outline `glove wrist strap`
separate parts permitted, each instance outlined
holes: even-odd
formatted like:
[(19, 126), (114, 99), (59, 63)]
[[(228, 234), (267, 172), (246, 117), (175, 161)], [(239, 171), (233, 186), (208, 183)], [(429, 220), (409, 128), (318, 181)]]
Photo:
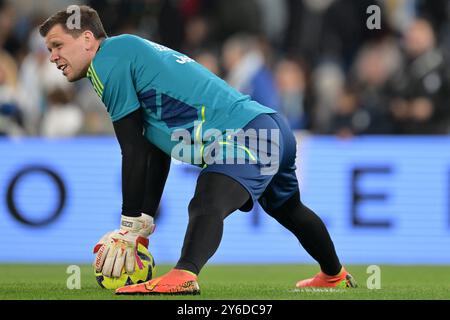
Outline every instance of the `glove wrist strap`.
[(129, 217), (122, 215), (121, 218), (120, 229), (123, 231), (127, 231), (131, 233), (134, 233), (142, 237), (147, 238), (151, 234), (152, 234), (155, 228), (155, 225), (151, 216), (142, 213), (140, 217)]

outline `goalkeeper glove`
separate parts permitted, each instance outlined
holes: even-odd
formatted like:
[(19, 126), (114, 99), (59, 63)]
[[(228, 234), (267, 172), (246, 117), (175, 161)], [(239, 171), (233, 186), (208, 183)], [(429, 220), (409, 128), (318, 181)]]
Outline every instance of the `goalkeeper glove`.
[(152, 217), (143, 213), (140, 217), (132, 217), (122, 216), (120, 230), (115, 230), (104, 235), (97, 244), (94, 249), (96, 256), (93, 264), (96, 272), (100, 272), (107, 277), (120, 277), (124, 268), (129, 275), (134, 272), (136, 263), (141, 269), (142, 263), (137, 253), (137, 248), (139, 243), (148, 248), (148, 236), (154, 231), (155, 227)]

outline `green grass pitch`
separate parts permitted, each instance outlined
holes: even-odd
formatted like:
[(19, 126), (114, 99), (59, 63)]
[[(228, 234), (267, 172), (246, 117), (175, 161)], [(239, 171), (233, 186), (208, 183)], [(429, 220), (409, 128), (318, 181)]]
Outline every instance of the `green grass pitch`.
[[(368, 266), (355, 265), (346, 267), (354, 276), (358, 282), (359, 288), (353, 289), (313, 290), (298, 290), (294, 289), (297, 280), (311, 276), (318, 271), (318, 267), (310, 265), (210, 265), (205, 267), (199, 279), (201, 296), (115, 296), (112, 291), (101, 289), (97, 284), (90, 265), (81, 265), (81, 290), (67, 290), (66, 281), (70, 275), (66, 273), (68, 265), (44, 265), (24, 264), (20, 265), (2, 264), (0, 268), (0, 300), (33, 299), (87, 299), (91, 300), (104, 299), (179, 299), (188, 300), (192, 299), (225, 300), (271, 300), (275, 299), (286, 300), (298, 299), (302, 300), (313, 299), (368, 299), (372, 300), (391, 299), (450, 299), (450, 285), (449, 266), (395, 266), (381, 265), (381, 289), (375, 290), (368, 290), (366, 284), (369, 275), (366, 271)], [(156, 277), (169, 270), (170, 266), (157, 266)]]

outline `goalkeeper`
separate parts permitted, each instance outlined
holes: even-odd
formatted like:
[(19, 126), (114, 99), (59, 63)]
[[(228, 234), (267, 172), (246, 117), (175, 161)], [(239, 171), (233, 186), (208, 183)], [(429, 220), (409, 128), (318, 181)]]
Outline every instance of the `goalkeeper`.
[[(95, 248), (95, 269), (107, 276), (119, 277), (123, 269), (131, 274), (135, 267), (137, 242), (148, 246), (148, 238), (154, 230), (153, 217), (158, 207), (170, 167), (171, 156), (202, 167), (193, 197), (188, 208), (189, 220), (180, 257), (175, 267), (166, 274), (141, 284), (118, 288), (117, 294), (196, 294), (200, 292), (197, 278), (202, 268), (218, 248), (222, 236), (224, 219), (236, 210), (250, 211), (255, 201), (259, 202), (264, 210), (297, 237), (304, 248), (320, 264), (321, 272), (309, 279), (298, 281), (296, 287), (355, 287), (353, 279), (340, 263), (328, 231), (319, 217), (301, 202), (297, 178), (295, 173), (296, 141), (284, 119), (273, 110), (257, 103), (233, 89), (222, 80), (185, 55), (150, 41), (131, 35), (108, 37), (96, 11), (86, 6), (80, 6), (81, 17), (79, 27), (74, 27), (67, 22), (73, 16), (65, 11), (56, 12), (39, 27), (51, 54), (50, 59), (70, 82), (87, 77), (109, 112), (122, 153), (122, 215), (120, 229), (104, 235)], [(244, 143), (236, 142), (235, 136), (227, 135), (230, 128), (239, 138), (239, 132), (253, 132)], [(251, 139), (268, 141), (270, 151), (250, 143)], [(190, 138), (180, 140), (179, 132), (190, 134)], [(264, 137), (261, 128), (271, 133)], [(215, 128), (215, 135), (205, 134)], [(174, 152), (181, 147), (184, 152)]]

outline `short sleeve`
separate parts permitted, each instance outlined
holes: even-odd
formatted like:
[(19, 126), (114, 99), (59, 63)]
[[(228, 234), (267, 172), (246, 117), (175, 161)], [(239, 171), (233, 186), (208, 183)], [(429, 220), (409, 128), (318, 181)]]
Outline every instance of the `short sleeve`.
[(115, 65), (110, 71), (105, 82), (102, 95), (102, 99), (113, 122), (122, 118), (134, 111), (140, 107), (140, 103), (136, 91), (130, 62), (122, 61), (115, 64)]

